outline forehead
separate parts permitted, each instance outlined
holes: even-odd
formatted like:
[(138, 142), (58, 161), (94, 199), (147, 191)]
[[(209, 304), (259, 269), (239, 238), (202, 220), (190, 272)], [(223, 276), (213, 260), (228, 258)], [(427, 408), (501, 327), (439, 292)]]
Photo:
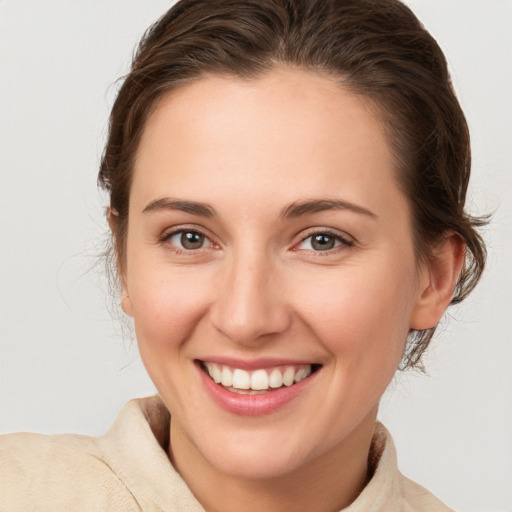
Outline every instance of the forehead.
[(170, 93), (161, 100), (147, 121), (137, 154), (131, 199), (141, 206), (159, 195), (180, 196), (194, 194), (194, 199), (208, 202), (239, 198), (244, 205), (254, 201), (272, 203), (274, 198), (290, 202), (304, 197), (349, 196), (351, 201), (378, 207), (383, 191), (399, 193), (395, 180), (393, 157), (382, 126), (367, 100), (352, 93), (332, 79), (314, 72), (297, 69), (278, 69), (252, 80), (215, 76), (204, 78)]

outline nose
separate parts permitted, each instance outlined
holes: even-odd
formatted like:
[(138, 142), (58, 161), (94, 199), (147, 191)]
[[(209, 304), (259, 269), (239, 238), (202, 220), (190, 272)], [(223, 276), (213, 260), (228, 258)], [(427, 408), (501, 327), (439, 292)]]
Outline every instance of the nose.
[(250, 346), (255, 344), (259, 346), (263, 341), (272, 339), (275, 335), (285, 332), (291, 323), (291, 315), (286, 298), (286, 293), (283, 281), (276, 264), (263, 254), (234, 258), (224, 274), (214, 303), (211, 308), (211, 319), (216, 329), (236, 344)]

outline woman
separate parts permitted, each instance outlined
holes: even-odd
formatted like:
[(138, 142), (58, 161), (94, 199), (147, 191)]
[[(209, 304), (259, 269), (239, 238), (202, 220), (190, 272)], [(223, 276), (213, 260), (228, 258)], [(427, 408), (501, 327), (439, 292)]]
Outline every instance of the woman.
[(107, 436), (98, 439), (70, 436), (45, 439), (24, 435), (5, 438), (2, 459), (9, 484), (5, 509), (25, 508), (35, 500), (44, 508), (148, 510), (344, 510), (448, 510), (436, 498), (398, 473), (391, 437), (376, 420), (379, 400), (398, 367), (417, 366), (447, 305), (462, 300), (476, 284), (483, 268), (485, 250), (475, 228), (482, 222), (463, 213), (469, 173), (469, 143), (466, 122), (451, 88), (442, 52), (408, 9), (393, 0), (346, 2), (213, 2), (181, 1), (147, 33), (113, 108), (109, 135), (99, 179), (110, 195), (108, 218), (113, 235), (122, 307), (133, 318), (142, 359), (161, 397), (130, 403)]

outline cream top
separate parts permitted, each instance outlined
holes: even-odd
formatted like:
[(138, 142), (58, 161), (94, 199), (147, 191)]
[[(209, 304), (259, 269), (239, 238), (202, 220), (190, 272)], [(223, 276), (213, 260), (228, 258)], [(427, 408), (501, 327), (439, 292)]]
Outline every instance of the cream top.
[[(167, 457), (170, 427), (170, 415), (158, 396), (129, 401), (107, 434), (101, 437), (93, 437), (69, 434), (49, 436), (23, 433), (0, 436), (0, 512), (33, 511), (91, 512), (96, 511), (205, 512)], [(402, 475), (398, 470), (395, 447), (389, 433), (382, 424), (377, 422), (370, 452), (370, 465), (375, 468), (373, 476), (359, 497), (342, 512), (366, 512), (403, 511), (446, 512), (451, 510), (425, 489)]]

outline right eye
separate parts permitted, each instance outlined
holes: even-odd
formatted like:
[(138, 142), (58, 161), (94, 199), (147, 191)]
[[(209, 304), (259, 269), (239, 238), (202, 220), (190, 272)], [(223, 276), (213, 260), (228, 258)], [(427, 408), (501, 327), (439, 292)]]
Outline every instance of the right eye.
[(184, 251), (193, 251), (214, 246), (213, 242), (201, 232), (193, 230), (187, 230), (183, 229), (181, 230), (172, 232), (165, 236), (165, 240), (172, 244), (176, 249)]

